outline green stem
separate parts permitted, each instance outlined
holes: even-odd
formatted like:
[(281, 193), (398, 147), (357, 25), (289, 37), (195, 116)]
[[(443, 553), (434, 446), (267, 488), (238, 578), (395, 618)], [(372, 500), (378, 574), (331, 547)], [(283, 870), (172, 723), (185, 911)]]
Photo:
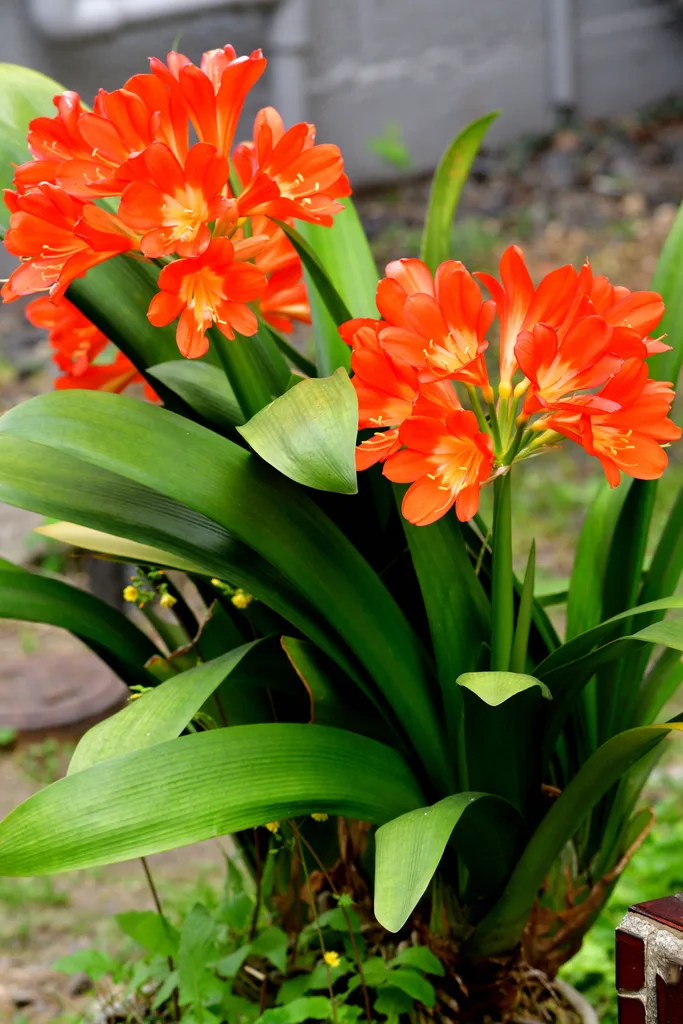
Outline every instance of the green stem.
[(502, 443), (495, 403), (489, 403), (488, 406), (491, 431), (494, 443), (494, 451), (499, 458), (502, 454)]
[(217, 352), (221, 363), (245, 417), (249, 419), (272, 401), (272, 396), (263, 377), (251, 345), (251, 340), (236, 334), (233, 340), (226, 339), (218, 330), (212, 329), (210, 333), (211, 342)]
[(509, 671), (514, 623), (512, 546), (511, 485), (511, 470), (494, 480), (493, 554), (492, 565), (492, 623), (491, 670)]
[(479, 399), (476, 389), (473, 385), (466, 385), (467, 393), (474, 413), (476, 417), (481, 431), (490, 434), (491, 431)]

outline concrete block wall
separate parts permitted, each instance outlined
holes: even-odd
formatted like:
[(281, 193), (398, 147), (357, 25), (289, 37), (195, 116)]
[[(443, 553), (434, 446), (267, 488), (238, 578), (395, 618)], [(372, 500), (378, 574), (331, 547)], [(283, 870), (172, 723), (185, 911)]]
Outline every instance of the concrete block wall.
[[(417, 171), (432, 170), (448, 140), (468, 121), (496, 107), (503, 111), (489, 137), (500, 141), (551, 128), (553, 120), (547, 5), (555, 0), (369, 0), (307, 0), (311, 40), (305, 60), (307, 118), (317, 123), (319, 140), (334, 140), (342, 146), (350, 173), (356, 184), (392, 177), (393, 171), (368, 149), (368, 139), (382, 135), (389, 121), (400, 123)], [(192, 14), (132, 25), (121, 31), (72, 42), (49, 41), (35, 29), (26, 0), (0, 0), (0, 58), (40, 69), (90, 99), (97, 87), (116, 88), (130, 75), (145, 68), (147, 55), (164, 56), (180, 35), (179, 48), (196, 61), (203, 50), (231, 41), (241, 53), (262, 45), (267, 52), (274, 7), (253, 7), (201, 10), (201, 0)], [(680, 4), (673, 0), (570, 0), (573, 6), (577, 106), (581, 115), (614, 115), (672, 94), (683, 95), (683, 33)], [(274, 95), (274, 76), (267, 73), (248, 101), (245, 122), (265, 102), (287, 107), (287, 97)]]

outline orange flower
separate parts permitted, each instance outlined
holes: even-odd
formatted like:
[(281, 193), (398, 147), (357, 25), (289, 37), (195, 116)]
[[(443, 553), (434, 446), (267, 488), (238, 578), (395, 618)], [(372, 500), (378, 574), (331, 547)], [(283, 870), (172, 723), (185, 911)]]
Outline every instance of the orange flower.
[[(611, 353), (614, 330), (599, 315), (580, 318), (561, 338), (556, 330), (545, 324), (538, 324), (533, 331), (520, 331), (515, 349), (516, 358), (522, 370), (532, 384), (524, 406), (525, 415), (530, 415), (544, 407), (557, 407), (578, 392), (586, 392), (603, 384), (621, 368), (622, 360)], [(587, 398), (583, 403), (586, 408), (606, 408), (597, 397), (591, 403)]]
[(59, 187), (45, 183), (23, 195), (5, 191), (5, 201), (11, 213), (9, 227), (3, 244), (10, 253), (21, 258), (22, 262), (2, 288), (2, 299), (7, 302), (30, 293), (49, 290), (52, 297), (61, 296), (74, 278), (82, 276), (92, 267), (132, 248), (134, 244), (126, 230), (113, 215), (95, 206), (87, 206), (69, 196)]
[(263, 214), (283, 220), (294, 218), (332, 226), (332, 215), (344, 209), (336, 200), (351, 194), (351, 189), (343, 168), (343, 160), (339, 147), (329, 144), (315, 145), (315, 128), (312, 124), (300, 123), (285, 131), (282, 119), (273, 107), (260, 110), (255, 120), (253, 143), (242, 143), (235, 148), (233, 160), (244, 190), (238, 198), (239, 210), (242, 215)]
[(391, 262), (386, 269), (387, 277), (378, 283), (377, 306), (387, 325), (381, 332), (381, 343), (386, 352), (416, 368), (421, 381), (438, 380), (446, 377), (482, 387), (488, 387), (488, 377), (483, 354), (488, 344), (485, 337), (493, 319), (495, 308), (493, 302), (483, 300), (477, 284), (461, 262), (446, 261), (438, 267), (434, 281), (426, 265), (416, 258)]
[[(255, 258), (255, 264), (267, 277), (266, 289), (260, 300), (260, 312), (264, 319), (278, 330), (289, 333), (293, 330), (293, 321), (311, 324), (311, 311), (303, 275), (301, 260), (283, 230), (266, 217), (254, 217), (251, 222), (254, 235), (266, 236), (269, 242)], [(238, 239), (242, 234), (241, 229), (232, 239)]]
[(166, 65), (155, 57), (150, 60), (151, 72), (171, 90), (178, 87), (199, 140), (211, 144), (223, 155), (228, 157), (246, 96), (265, 70), (266, 61), (260, 49), (253, 51), (249, 56), (237, 57), (232, 45), (204, 53), (199, 69), (183, 55), (174, 52), (168, 53)]
[(406, 363), (392, 359), (383, 349), (380, 340), (382, 321), (360, 318), (346, 322), (340, 329), (341, 337), (355, 349), (351, 357), (352, 381), (357, 394), (359, 409), (359, 429), (381, 428), (362, 442), (356, 449), (356, 466), (359, 471), (387, 458), (402, 447), (398, 429), (403, 421), (415, 413), (443, 417), (450, 411), (461, 410), (461, 405), (450, 382), (420, 384), (416, 371)]
[(645, 291), (631, 292), (626, 287), (614, 287), (605, 276), (600, 276), (593, 279), (590, 297), (595, 312), (601, 315), (611, 327), (620, 329), (620, 336), (624, 338), (630, 335), (630, 341), (642, 341), (646, 349), (643, 355), (650, 355), (670, 350), (660, 339), (652, 339), (648, 336), (661, 320), (665, 310), (664, 302), (658, 293)]
[(200, 255), (207, 247), (211, 239), (208, 223), (219, 218), (231, 202), (221, 194), (227, 183), (229, 170), (227, 159), (206, 143), (200, 143), (190, 148), (184, 168), (164, 143), (154, 143), (143, 152), (144, 163), (138, 164), (137, 172), (145, 178), (130, 183), (123, 192), (119, 207), (119, 216), (126, 225), (143, 234), (140, 245), (145, 256), (156, 258), (176, 252), (181, 256), (188, 258)]
[[(63, 375), (57, 378), (54, 385), (58, 389), (89, 389), (109, 391), (119, 393), (130, 384), (143, 383), (143, 379), (134, 366), (123, 353), (117, 353), (113, 361), (94, 363), (110, 344), (109, 339), (70, 302), (62, 296), (56, 303), (47, 297), (39, 297), (26, 306), (26, 316), (33, 325), (47, 330), (49, 342), (54, 351), (53, 358)], [(145, 394), (151, 400), (158, 400), (153, 390), (145, 382)]]
[(489, 435), (480, 431), (475, 415), (468, 411), (451, 412), (444, 420), (420, 416), (410, 417), (402, 425), (398, 433), (405, 449), (391, 456), (385, 463), (383, 473), (392, 481), (402, 483), (414, 481), (404, 496), (402, 510), (404, 517), (415, 525), (429, 525), (443, 516), (454, 504), (459, 521), (469, 521), (478, 510), (481, 483), (489, 477), (494, 461), (492, 440)]
[(501, 397), (509, 397), (512, 379), (517, 367), (517, 359), (514, 351), (520, 331), (532, 331), (539, 322), (556, 329), (560, 327), (570, 311), (579, 283), (579, 276), (572, 266), (566, 265), (547, 274), (535, 288), (526, 266), (522, 250), (512, 244), (502, 255), (499, 268), (502, 285), (491, 274), (481, 273), (474, 274), (485, 286), (495, 302), (501, 330), (500, 341), (500, 359)]
[(631, 359), (626, 361), (617, 375), (607, 383), (600, 393), (601, 398), (616, 405), (616, 411), (587, 415), (580, 413), (554, 413), (538, 422), (538, 429), (550, 428), (581, 444), (588, 453), (599, 458), (611, 487), (619, 485), (621, 471), (637, 479), (655, 479), (661, 476), (668, 462), (667, 455), (661, 444), (680, 439), (682, 431), (668, 417), (674, 394), (670, 384), (649, 379), (647, 367), (641, 360)]
[(163, 268), (159, 277), (160, 290), (152, 300), (147, 315), (153, 326), (164, 326), (180, 316), (175, 336), (181, 353), (188, 358), (198, 358), (208, 350), (209, 344), (205, 332), (214, 324), (226, 337), (233, 339), (235, 330), (246, 336), (255, 334), (259, 324), (255, 315), (246, 303), (259, 297), (265, 289), (266, 283), (263, 273), (255, 266), (242, 262), (254, 254), (263, 243), (257, 236), (234, 245), (228, 238), (215, 238), (199, 257), (174, 261)]

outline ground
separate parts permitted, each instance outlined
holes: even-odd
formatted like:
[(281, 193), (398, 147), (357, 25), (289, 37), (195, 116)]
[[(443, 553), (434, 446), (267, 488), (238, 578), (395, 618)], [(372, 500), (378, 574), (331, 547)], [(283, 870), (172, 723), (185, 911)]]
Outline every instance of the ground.
[[(473, 269), (493, 270), (504, 247), (514, 241), (523, 246), (535, 278), (560, 263), (591, 260), (594, 269), (633, 289), (647, 288), (683, 191), (683, 124), (679, 102), (617, 122), (576, 126), (542, 139), (528, 139), (501, 152), (486, 152), (477, 160), (472, 181), (466, 186), (453, 239), (453, 255)], [(75, 993), (70, 979), (49, 970), (56, 957), (95, 944), (107, 949), (120, 943), (110, 915), (120, 910), (152, 908), (151, 897), (139, 861), (51, 879), (0, 879), (0, 1020), (20, 1024), (54, 1020), (59, 1014), (78, 1013), (90, 997)], [(569, 446), (522, 467), (516, 487), (515, 523), (518, 558), (523, 563), (533, 536), (537, 539), (541, 585), (552, 591), (570, 573), (572, 548), (586, 504), (600, 479), (599, 467)], [(610, 989), (608, 957), (615, 925), (628, 902), (660, 896), (683, 886), (678, 867), (681, 763), (672, 752), (652, 783), (651, 796), (666, 794), (664, 817), (618, 888), (612, 902), (567, 975), (593, 998), (607, 1005)], [(0, 630), (0, 648), (6, 668), (0, 675), (0, 695), (9, 707), (7, 679), (14, 682), (16, 707), (48, 665), (65, 675), (103, 672), (78, 643), (49, 629), (5, 623)], [(419, 181), (359, 196), (359, 206), (380, 264), (395, 257), (417, 254), (429, 182)], [(24, 322), (20, 302), (0, 312), (0, 411), (50, 386), (49, 350), (39, 334)], [(38, 786), (60, 775), (75, 732), (24, 737), (16, 748), (0, 750), (0, 818)], [(220, 843), (209, 843), (149, 859), (162, 901), (168, 908), (190, 902), (205, 884), (221, 885), (224, 850)], [(24, 542), (36, 518), (4, 508), (0, 509), (0, 553), (23, 561), (42, 553)], [(678, 459), (661, 488), (659, 524), (682, 476)]]

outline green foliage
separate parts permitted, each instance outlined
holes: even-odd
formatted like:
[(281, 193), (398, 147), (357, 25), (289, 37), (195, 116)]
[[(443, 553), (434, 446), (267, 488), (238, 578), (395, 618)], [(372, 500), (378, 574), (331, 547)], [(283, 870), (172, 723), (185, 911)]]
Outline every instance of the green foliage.
[(408, 170), (413, 163), (413, 159), (404, 137), (403, 129), (400, 123), (395, 121), (389, 121), (381, 134), (367, 139), (367, 148), (388, 165), (400, 171)]
[[(429, 948), (404, 944), (386, 960), (366, 945), (350, 895), (337, 895), (337, 906), (326, 912), (310, 909), (310, 919), (291, 937), (273, 922), (277, 916), (272, 904), (256, 901), (255, 893), (245, 888), (244, 878), (234, 861), (226, 860), (227, 875), (224, 893), (212, 893), (210, 903), (194, 903), (188, 911), (171, 920), (158, 912), (134, 911), (117, 915), (116, 921), (122, 933), (135, 943), (134, 951), (125, 946), (118, 957), (100, 949), (85, 949), (59, 959), (53, 969), (69, 974), (85, 972), (100, 992), (113, 983), (121, 987), (124, 1002), (144, 1009), (145, 1024), (160, 1024), (178, 1011), (180, 1021), (226, 1024), (299, 1024), (309, 1020), (352, 1022), (365, 1018), (366, 995), (378, 1022), (411, 1010), (417, 1002), (430, 1009), (436, 997), (429, 977), (443, 977), (445, 968)], [(287, 857), (293, 840), (276, 837), (268, 855), (270, 863)]]

